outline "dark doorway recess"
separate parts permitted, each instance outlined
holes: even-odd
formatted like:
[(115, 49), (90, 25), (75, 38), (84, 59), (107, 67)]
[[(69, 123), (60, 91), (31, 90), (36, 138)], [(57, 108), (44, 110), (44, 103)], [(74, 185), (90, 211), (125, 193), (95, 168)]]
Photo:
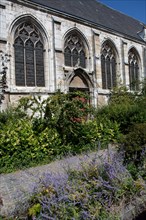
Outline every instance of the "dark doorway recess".
[(78, 88), (70, 87), (69, 90), (69, 92), (78, 92), (76, 91), (84, 92), (88, 94), (89, 94), (89, 89), (87, 88)]
[(146, 210), (143, 212), (134, 219), (135, 220), (146, 220)]

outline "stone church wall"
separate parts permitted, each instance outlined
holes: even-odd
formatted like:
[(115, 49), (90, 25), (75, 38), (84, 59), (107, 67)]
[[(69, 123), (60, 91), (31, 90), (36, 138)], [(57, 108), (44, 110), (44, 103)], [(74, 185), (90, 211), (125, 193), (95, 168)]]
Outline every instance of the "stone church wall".
[[(67, 34), (72, 30), (79, 32), (85, 42), (87, 49), (86, 67), (84, 70), (87, 74), (91, 82), (90, 88), (90, 92), (93, 105), (97, 106), (107, 102), (109, 95), (109, 90), (102, 89), (101, 64), (101, 48), (104, 42), (108, 39), (115, 46), (118, 58), (117, 67), (117, 76), (120, 83), (127, 85), (129, 84), (128, 56), (128, 51), (133, 47), (138, 51), (140, 63), (140, 78), (142, 79), (146, 73), (146, 46), (135, 40), (129, 39), (121, 34), (91, 27), (89, 24), (81, 22), (79, 20), (71, 20), (67, 15), (63, 17), (58, 14), (52, 14), (46, 10), (39, 7), (30, 7), (30, 5), (24, 4), (18, 4), (17, 1), (11, 1), (1, 0), (0, 7), (0, 50), (10, 55), (10, 62), (8, 63), (7, 76), (7, 87), (5, 98), (3, 102), (2, 109), (3, 109), (15, 102), (21, 97), (32, 94), (40, 94), (46, 98), (46, 95), (54, 93), (58, 88), (63, 92), (67, 93), (69, 89), (69, 85), (68, 76), (72, 74), (78, 67), (67, 67), (64, 63), (64, 44)], [(24, 21), (25, 17), (30, 17), (40, 27), (44, 40), (44, 63), (45, 83), (45, 87), (26, 87), (16, 86), (15, 81), (15, 68), (14, 43), (14, 33), (20, 21)]]

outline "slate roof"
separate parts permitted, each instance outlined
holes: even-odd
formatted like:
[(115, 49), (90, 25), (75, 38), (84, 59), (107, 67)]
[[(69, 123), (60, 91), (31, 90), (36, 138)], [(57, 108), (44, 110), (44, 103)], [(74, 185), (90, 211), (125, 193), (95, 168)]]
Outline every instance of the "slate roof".
[(127, 35), (138, 40), (143, 41), (139, 36), (137, 33), (143, 30), (143, 26), (140, 21), (128, 16), (108, 7), (105, 5), (100, 3), (95, 0), (29, 0), (29, 2), (37, 3), (38, 4), (57, 11), (60, 12), (70, 15), (82, 20), (87, 21), (92, 24), (99, 26), (104, 27), (110, 30), (114, 30), (122, 34)]

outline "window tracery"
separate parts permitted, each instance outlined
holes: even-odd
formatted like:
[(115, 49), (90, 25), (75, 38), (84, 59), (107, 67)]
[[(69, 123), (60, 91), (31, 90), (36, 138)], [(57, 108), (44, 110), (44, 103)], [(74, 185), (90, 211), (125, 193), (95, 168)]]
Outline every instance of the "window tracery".
[(136, 54), (136, 50), (135, 52), (132, 48), (129, 52), (128, 58), (129, 68), (129, 76), (130, 90), (134, 91), (139, 90), (139, 81), (138, 83), (139, 77), (139, 67), (138, 58)]
[(101, 55), (101, 61), (102, 77), (102, 88), (105, 89), (111, 89), (116, 86), (116, 57), (113, 47), (107, 42), (102, 46)]
[(76, 66), (80, 66), (84, 68), (86, 68), (86, 61), (85, 48), (82, 41), (81, 40), (76, 34), (72, 34), (66, 39), (65, 44), (64, 51), (65, 65), (68, 66), (74, 67)]
[(16, 30), (15, 35), (14, 45), (15, 55), (15, 75), (16, 85), (19, 86), (36, 86), (41, 87), (45, 86), (44, 71), (44, 58), (43, 51), (44, 51), (43, 47), (44, 47), (42, 39), (41, 34), (37, 28), (36, 29), (35, 25), (30, 22), (25, 22), (19, 26)]

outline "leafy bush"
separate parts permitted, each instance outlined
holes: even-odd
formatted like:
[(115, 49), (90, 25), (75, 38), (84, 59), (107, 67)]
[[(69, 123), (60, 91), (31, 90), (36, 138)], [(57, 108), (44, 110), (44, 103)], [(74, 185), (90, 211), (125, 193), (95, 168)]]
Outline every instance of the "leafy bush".
[[(40, 97), (36, 98), (36, 97), (27, 99), (29, 100), (21, 100), (21, 104), (24, 110), (22, 103), (24, 103), (25, 108), (31, 109), (32, 113), (31, 118), (33, 118), (32, 123), (33, 121), (33, 127), (34, 131), (39, 133), (46, 127), (53, 128), (57, 129), (58, 133), (60, 136), (63, 145), (67, 145), (76, 146), (78, 151), (78, 146), (88, 145), (95, 146), (98, 140), (99, 140), (107, 144), (110, 141), (114, 141), (114, 139), (118, 138), (118, 123), (107, 120), (102, 121), (89, 120), (91, 115), (93, 117), (95, 109), (89, 105), (87, 101), (89, 97), (85, 94), (80, 92), (75, 92), (67, 94), (62, 94), (58, 92), (46, 100), (44, 100), (40, 105)], [(35, 118), (33, 111), (39, 115)], [(98, 126), (98, 131), (96, 130)]]
[(140, 178), (146, 181), (146, 159), (144, 160), (142, 160), (140, 165), (139, 163), (138, 165), (133, 162), (135, 161), (128, 161), (127, 166), (126, 166), (128, 171), (129, 171), (135, 181), (136, 180), (139, 178)]
[(19, 108), (24, 111), (28, 111), (31, 116), (30, 116), (33, 120), (33, 122), (34, 130), (39, 132), (47, 127), (57, 129), (58, 132), (62, 140), (63, 144), (67, 144), (69, 142), (74, 143), (72, 144), (76, 143), (76, 138), (75, 138), (78, 132), (78, 128), (81, 122), (86, 121), (88, 116), (91, 112), (92, 111), (92, 107), (87, 104), (88, 97), (86, 94), (79, 92), (74, 92), (67, 94), (63, 94), (58, 91), (57, 93), (51, 96), (50, 96), (45, 100), (41, 100), (41, 97), (32, 97), (24, 98), (20, 100)]
[(17, 120), (24, 118), (27, 118), (27, 116), (25, 112), (20, 110), (21, 109), (18, 109), (14, 107), (10, 107), (4, 111), (0, 112), (0, 128), (3, 128), (1, 127), (10, 121), (14, 122), (13, 123)]
[(32, 128), (32, 124), (30, 120), (23, 119), (13, 123), (11, 122), (3, 127), (3, 130), (0, 130), (0, 144), (1, 148), (0, 152), (1, 162), (0, 164), (1, 172), (14, 170), (17, 169), (21, 168), (28, 167), (35, 164), (40, 163), (46, 160), (51, 161), (52, 159), (58, 152), (57, 148), (59, 148), (61, 144), (61, 141), (57, 132), (55, 129), (49, 129), (47, 128), (40, 133), (36, 135)]
[(80, 153), (92, 149), (97, 149), (98, 142), (100, 142), (102, 146), (106, 146), (110, 142), (117, 142), (120, 136), (119, 127), (118, 123), (107, 118), (99, 120), (94, 119), (90, 120), (94, 113), (94, 108), (89, 105), (87, 95), (79, 92), (64, 94), (58, 92), (44, 100), (42, 100), (40, 96), (30, 97), (26, 97), (21, 99), (18, 106), (5, 112), (1, 113), (1, 123), (3, 128), (0, 132), (0, 140), (1, 150), (0, 154), (2, 158), (1, 168), (1, 172), (8, 172), (12, 170), (19, 169), (23, 167), (27, 167), (47, 161), (49, 161), (57, 157), (72, 153), (73, 154)]
[(135, 124), (129, 128), (127, 135), (125, 135), (121, 141), (122, 141), (122, 145), (125, 152), (125, 161), (131, 162), (131, 161), (136, 165), (138, 165), (143, 164), (146, 154), (146, 145), (145, 147), (146, 141), (146, 123), (141, 123), (143, 124)]
[(128, 92), (126, 88), (122, 87), (116, 89), (112, 92), (110, 97), (109, 104), (97, 110), (97, 114), (96, 116), (98, 121), (102, 120), (102, 118), (108, 119), (109, 120), (113, 122), (117, 122), (119, 125), (120, 131), (124, 134), (126, 134), (128, 129), (134, 124), (137, 123), (145, 123), (146, 121), (146, 97), (140, 94), (135, 94)]

